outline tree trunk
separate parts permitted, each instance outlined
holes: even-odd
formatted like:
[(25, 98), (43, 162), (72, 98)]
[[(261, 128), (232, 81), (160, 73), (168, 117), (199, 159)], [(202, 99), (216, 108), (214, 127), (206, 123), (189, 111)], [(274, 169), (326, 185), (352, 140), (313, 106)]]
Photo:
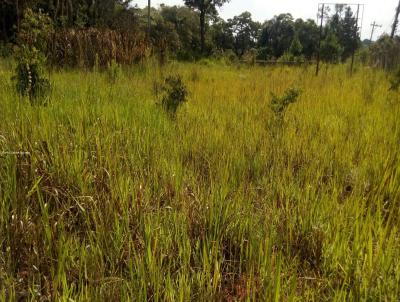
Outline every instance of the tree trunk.
[(200, 29), (201, 47), (201, 54), (204, 54), (205, 52), (205, 12), (206, 14), (205, 9), (203, 5), (202, 6), (200, 9)]
[(19, 0), (16, 0), (15, 5), (16, 3), (16, 9), (17, 25), (17, 32), (19, 32), (20, 28), (20, 19), (19, 4)]
[(1, 17), (2, 29), (1, 34), (2, 32), (2, 37), (1, 37), (4, 41), (8, 42), (8, 33), (6, 23), (5, 17), (6, 18), (5, 14), (3, 12), (7, 11), (6, 10), (5, 6), (2, 5), (4, 5), (2, 2), (1, 7), (1, 12), (2, 10)]

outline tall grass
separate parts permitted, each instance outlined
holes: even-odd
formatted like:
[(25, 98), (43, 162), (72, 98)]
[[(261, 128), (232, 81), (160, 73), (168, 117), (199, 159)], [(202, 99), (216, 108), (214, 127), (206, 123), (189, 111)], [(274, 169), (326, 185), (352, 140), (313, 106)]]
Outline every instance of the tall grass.
[[(11, 73), (8, 63), (2, 62), (0, 73), (0, 300), (125, 301), (325, 301), (395, 301), (400, 295), (400, 239), (399, 235), (400, 183), (399, 154), (400, 132), (398, 95), (388, 93), (389, 83), (382, 72), (362, 68), (351, 78), (343, 66), (331, 68), (316, 78), (312, 69), (206, 66), (173, 63), (160, 69), (153, 64), (128, 69), (112, 84), (99, 72), (64, 71), (52, 74), (53, 88), (50, 104), (45, 107), (33, 106), (16, 95), (9, 80)], [(167, 75), (181, 73), (190, 91), (189, 100), (172, 120), (156, 103), (153, 87)], [(271, 92), (280, 96), (291, 86), (302, 90), (300, 100), (289, 107), (277, 136), (269, 104)], [(8, 151), (29, 152), (17, 156)]]

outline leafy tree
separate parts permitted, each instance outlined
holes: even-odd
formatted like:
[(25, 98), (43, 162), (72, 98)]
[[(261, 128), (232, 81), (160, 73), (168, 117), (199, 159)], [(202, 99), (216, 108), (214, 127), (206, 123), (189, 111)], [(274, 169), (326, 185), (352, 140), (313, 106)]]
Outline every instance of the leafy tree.
[(160, 16), (166, 21), (173, 25), (173, 29), (176, 33), (179, 41), (179, 48), (175, 48), (174, 50), (177, 57), (183, 59), (191, 59), (197, 54), (200, 47), (198, 20), (198, 16), (190, 9), (186, 7), (182, 6), (169, 6), (161, 5)]
[(348, 7), (345, 12), (345, 16), (342, 23), (341, 43), (343, 47), (342, 59), (345, 59), (351, 56), (355, 50), (359, 47), (360, 41), (358, 35), (358, 27), (357, 20), (352, 11), (350, 7)]
[(301, 56), (303, 51), (303, 47), (299, 39), (298, 35), (295, 35), (294, 39), (292, 41), (291, 45), (289, 49), (290, 54), (291, 54), (296, 57), (297, 57)]
[(153, 44), (159, 52), (160, 58), (163, 63), (167, 55), (167, 51), (172, 50), (178, 51), (181, 47), (179, 36), (175, 28), (174, 24), (164, 19), (161, 15), (157, 14), (158, 15), (153, 16), (153, 24), (151, 28), (151, 40)]
[(212, 24), (211, 29), (211, 33), (213, 45), (216, 49), (220, 51), (233, 50), (235, 41), (233, 34), (232, 28), (230, 23), (226, 21), (221, 18), (216, 18), (215, 22)]
[(295, 32), (302, 46), (302, 54), (305, 58), (310, 59), (316, 54), (318, 46), (319, 36), (319, 30), (317, 24), (312, 20), (308, 20), (296, 19), (294, 24)]
[(392, 70), (399, 66), (400, 66), (400, 37), (395, 37), (395, 39), (391, 39), (389, 35), (385, 35), (380, 37), (377, 41), (370, 46), (369, 50), (370, 62), (373, 66), (382, 68), (388, 70)]
[[(257, 22), (253, 21), (250, 13), (245, 12), (227, 21), (218, 17), (217, 9), (230, 0), (184, 0), (185, 6), (171, 6), (161, 5), (159, 9), (151, 8), (151, 41), (157, 54), (168, 52), (180, 59), (192, 59), (204, 54), (209, 42), (213, 47), (214, 53), (236, 52), (235, 56), (242, 56), (251, 50), (261, 59), (275, 59), (284, 57), (292, 59), (301, 58), (312, 59), (316, 53), (319, 37), (319, 28), (313, 20), (294, 19), (290, 14), (280, 14), (265, 22), (262, 26)], [(16, 42), (16, 36), (21, 24), (21, 18), (26, 10), (30, 9), (35, 12), (42, 11), (51, 17), (56, 28), (70, 28), (87, 29), (93, 27), (116, 30), (122, 34), (136, 32), (139, 36), (147, 31), (147, 9), (142, 10), (132, 4), (134, 0), (0, 0), (0, 42)], [(324, 50), (335, 49), (333, 53), (326, 52), (325, 59), (329, 61), (338, 61), (346, 59), (361, 45), (357, 33), (357, 22), (350, 7), (343, 5), (337, 5), (334, 10), (333, 16), (328, 8), (325, 13), (330, 19), (324, 30), (325, 39), (323, 41)], [(375, 54), (379, 52), (379, 47), (372, 48)], [(337, 50), (341, 52), (340, 59), (336, 58)], [(207, 28), (211, 29), (210, 34), (206, 35)], [(385, 62), (391, 59), (386, 57)]]
[(205, 44), (206, 24), (206, 18), (209, 16), (214, 17), (218, 15), (217, 8), (222, 6), (230, 0), (185, 0), (185, 5), (194, 9), (199, 12), (200, 28), (200, 36), (201, 48), (201, 52), (204, 53), (205, 49)]
[(245, 12), (240, 15), (236, 16), (232, 19), (228, 20), (234, 37), (234, 45), (235, 51), (238, 56), (243, 56), (247, 51), (256, 46), (259, 33), (261, 26), (258, 22), (253, 21), (251, 17), (251, 13)]
[(280, 57), (288, 50), (290, 46), (295, 33), (294, 23), (293, 18), (291, 14), (281, 14), (276, 16), (271, 20), (269, 20), (264, 23), (259, 42), (259, 46), (268, 48), (271, 55), (276, 58)]
[(327, 35), (323, 41), (321, 43), (321, 59), (324, 61), (331, 63), (339, 63), (343, 52), (343, 49), (339, 42), (337, 37), (334, 32), (329, 31)]
[(335, 8), (336, 11), (329, 21), (325, 29), (326, 33), (330, 32), (334, 34), (337, 38), (343, 50), (341, 55), (341, 59), (345, 60), (350, 57), (355, 50), (359, 47), (360, 41), (358, 35), (357, 20), (352, 11), (350, 6), (338, 5)]

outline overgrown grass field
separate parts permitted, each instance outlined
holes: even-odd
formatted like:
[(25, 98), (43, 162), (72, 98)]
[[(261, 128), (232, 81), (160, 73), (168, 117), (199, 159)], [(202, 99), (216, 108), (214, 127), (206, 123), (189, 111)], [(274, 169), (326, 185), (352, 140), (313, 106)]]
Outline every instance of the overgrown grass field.
[[(244, 67), (172, 63), (162, 68), (147, 64), (128, 68), (117, 74), (98, 71), (55, 71), (51, 73), (52, 91), (48, 106), (34, 106), (17, 95), (10, 79), (13, 72), (11, 63), (2, 61), (0, 67), (0, 300), (68, 301), (397, 301), (400, 296), (400, 122), (400, 103), (398, 94), (388, 92), (389, 84), (386, 74), (362, 67), (350, 78), (344, 66), (330, 67), (315, 77), (313, 68), (293, 67)], [(173, 119), (159, 104), (160, 83), (169, 74), (181, 74), (189, 92), (188, 100)], [(298, 101), (290, 106), (283, 118), (277, 118), (270, 107), (271, 92), (279, 96), (293, 86), (302, 91)]]

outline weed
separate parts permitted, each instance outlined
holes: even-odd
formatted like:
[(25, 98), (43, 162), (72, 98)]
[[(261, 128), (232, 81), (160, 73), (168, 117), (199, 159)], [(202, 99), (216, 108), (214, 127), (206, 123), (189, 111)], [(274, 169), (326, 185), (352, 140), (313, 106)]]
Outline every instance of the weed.
[(398, 90), (400, 87), (400, 64), (399, 66), (393, 75), (390, 81), (390, 90), (393, 91), (398, 91)]
[[(114, 87), (105, 73), (82, 70), (54, 71), (53, 76), (52, 95), (57, 102), (45, 108), (15, 103), (15, 94), (8, 81), (13, 71), (10, 61), (0, 61), (0, 300), (13, 301), (114, 301), (397, 301), (400, 294), (400, 268), (399, 213), (400, 187), (399, 124), (400, 108), (397, 103), (388, 107), (387, 100), (394, 92), (386, 91), (390, 81), (382, 71), (362, 68), (349, 79), (345, 66), (330, 66), (328, 72), (317, 78), (311, 68), (270, 68), (241, 65), (239, 74), (236, 66), (217, 64), (212, 66), (184, 63), (167, 63), (162, 71), (182, 75), (164, 80), (156, 61), (142, 62), (146, 72), (127, 67), (132, 77), (119, 77)], [(153, 107), (152, 88), (168, 114), (175, 115), (188, 96), (183, 79), (189, 79), (192, 106), (187, 106), (178, 123), (173, 123)], [(373, 101), (366, 106), (366, 98), (361, 89), (371, 82), (376, 82)], [(270, 106), (262, 106), (267, 91), (287, 91), (274, 97)], [(289, 88), (297, 85), (302, 88), (302, 101), (290, 108), (298, 98), (298, 91)], [(190, 81), (194, 69), (201, 75), (195, 82)], [(267, 122), (274, 128), (279, 138), (270, 135)], [(100, 55), (100, 67), (104, 69), (106, 56)], [(119, 91), (109, 99), (108, 92)]]
[(188, 92), (186, 87), (180, 75), (174, 75), (166, 78), (164, 84), (162, 88), (163, 94), (161, 101), (162, 106), (171, 116), (175, 116), (180, 106), (187, 101)]
[(198, 82), (200, 78), (200, 77), (199, 73), (197, 69), (194, 68), (191, 70), (190, 79), (193, 82)]
[(50, 91), (50, 81), (44, 77), (44, 67), (46, 63), (46, 56), (47, 40), (53, 29), (51, 20), (47, 15), (40, 13), (35, 13), (31, 10), (27, 9), (24, 14), (24, 18), (21, 24), (21, 29), (18, 35), (18, 47), (16, 52), (16, 56), (18, 64), (16, 70), (16, 75), (12, 78), (16, 83), (16, 88), (19, 94), (23, 96), (28, 96), (32, 104), (33, 103), (39, 100), (42, 102), (44, 97), (48, 95)]
[(120, 65), (115, 62), (117, 61), (113, 60), (110, 62), (106, 71), (107, 77), (108, 82), (112, 85), (114, 85), (120, 77), (122, 73), (122, 70)]
[(271, 97), (270, 108), (278, 119), (281, 120), (283, 119), (287, 109), (289, 105), (294, 103), (297, 102), (299, 96), (300, 96), (301, 92), (299, 89), (293, 88), (289, 88), (289, 89), (285, 91), (285, 93), (281, 96), (280, 97), (274, 94), (271, 94)]

